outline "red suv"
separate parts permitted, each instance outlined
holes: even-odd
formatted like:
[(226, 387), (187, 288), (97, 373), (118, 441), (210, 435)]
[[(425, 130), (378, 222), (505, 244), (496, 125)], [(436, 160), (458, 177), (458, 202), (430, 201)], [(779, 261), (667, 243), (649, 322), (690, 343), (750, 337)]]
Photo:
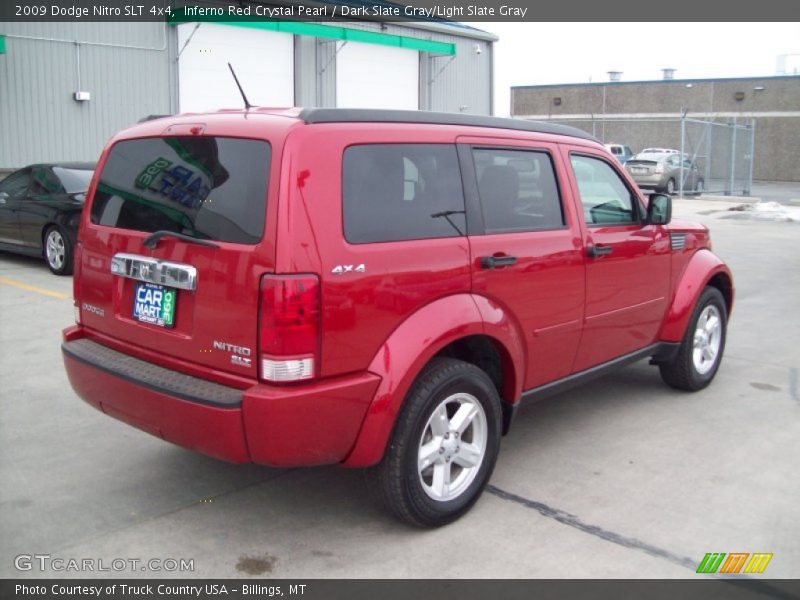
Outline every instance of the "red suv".
[(623, 167), (592, 137), (573, 128), (527, 121), (419, 112), (328, 109), (252, 109), (170, 117), (139, 124), (113, 137), (103, 154), (88, 194), (75, 255), (74, 292), (77, 324), (64, 332), (63, 355), (69, 378), (78, 395), (101, 411), (166, 440), (221, 459), (286, 467), (331, 464), (369, 468), (390, 511), (415, 525), (436, 526), (455, 520), (475, 502), (493, 471), (501, 441), (520, 402), (545, 397), (648, 356), (670, 386), (693, 391), (710, 384), (720, 364), (734, 292), (730, 270), (711, 251), (707, 228), (687, 222), (671, 222), (670, 197), (654, 194), (646, 202)]

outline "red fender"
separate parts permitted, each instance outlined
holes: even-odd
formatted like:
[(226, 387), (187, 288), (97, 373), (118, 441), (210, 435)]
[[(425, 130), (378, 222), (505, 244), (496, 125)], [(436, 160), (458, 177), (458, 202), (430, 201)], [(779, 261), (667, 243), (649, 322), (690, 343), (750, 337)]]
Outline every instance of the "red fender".
[[(476, 303), (476, 298), (468, 294), (460, 294), (440, 299), (425, 306), (403, 322), (389, 337), (375, 356), (368, 370), (381, 377), (381, 381), (370, 405), (354, 447), (342, 465), (350, 467), (364, 467), (374, 465), (381, 460), (401, 405), (413, 382), (421, 370), (442, 348), (459, 339), (469, 336), (487, 334), (481, 312)], [(500, 336), (496, 341), (502, 347), (505, 340), (513, 340), (513, 336), (498, 325), (492, 324), (488, 327)], [(513, 358), (515, 370), (520, 366), (521, 348), (503, 348), (501, 352)], [(520, 377), (514, 377), (514, 381), (522, 381)], [(515, 398), (520, 397), (517, 389)]]
[(690, 318), (699, 296), (712, 278), (721, 273), (726, 279), (730, 294), (725, 294), (729, 310), (733, 302), (733, 281), (731, 273), (726, 264), (708, 249), (700, 249), (691, 257), (675, 287), (675, 294), (660, 331), (659, 339), (665, 341), (680, 342), (683, 338)]

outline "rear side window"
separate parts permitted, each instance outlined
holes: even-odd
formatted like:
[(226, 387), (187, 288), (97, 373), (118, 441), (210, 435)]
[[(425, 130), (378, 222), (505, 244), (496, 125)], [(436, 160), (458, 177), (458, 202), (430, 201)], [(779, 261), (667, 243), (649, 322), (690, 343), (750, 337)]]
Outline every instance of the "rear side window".
[(193, 136), (153, 138), (121, 141), (113, 147), (101, 174), (91, 210), (91, 222), (99, 225), (146, 232), (167, 230), (202, 239), (249, 244), (255, 244), (261, 239), (264, 227), (270, 152), (269, 144), (263, 141)]
[(554, 171), (550, 157), (546, 152), (522, 150), (490, 149), (474, 149), (473, 153), (486, 234), (562, 228), (564, 224), (563, 213)]
[(343, 160), (343, 216), (345, 237), (349, 243), (365, 243), (452, 237), (466, 233), (466, 222), (460, 170), (455, 146), (439, 144), (372, 144), (352, 146), (346, 149)]

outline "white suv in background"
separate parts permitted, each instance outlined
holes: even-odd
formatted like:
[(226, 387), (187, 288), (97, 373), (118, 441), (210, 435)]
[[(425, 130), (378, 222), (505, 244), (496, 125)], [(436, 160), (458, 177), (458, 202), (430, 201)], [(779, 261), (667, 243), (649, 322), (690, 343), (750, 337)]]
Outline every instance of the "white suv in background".
[(633, 155), (633, 154), (629, 146), (620, 144), (610, 143), (612, 144), (605, 144), (605, 146), (609, 151), (621, 164), (625, 164)]

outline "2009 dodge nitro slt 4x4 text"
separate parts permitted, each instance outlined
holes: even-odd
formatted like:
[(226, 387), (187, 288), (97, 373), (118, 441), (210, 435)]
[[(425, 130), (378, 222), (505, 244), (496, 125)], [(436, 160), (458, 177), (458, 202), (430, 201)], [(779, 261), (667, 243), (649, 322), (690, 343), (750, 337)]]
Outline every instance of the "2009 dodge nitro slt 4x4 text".
[(325, 109), (251, 109), (170, 117), (142, 123), (115, 136), (104, 151), (88, 194), (76, 248), (74, 287), (77, 324), (64, 332), (63, 354), (71, 385), (84, 400), (110, 415), (171, 442), (229, 461), (284, 466), (336, 464), (369, 468), (390, 511), (421, 527), (445, 524), (464, 514), (480, 495), (496, 463), (501, 437), (522, 400), (543, 397), (648, 356), (670, 386), (693, 391), (710, 384), (720, 364), (734, 292), (730, 270), (712, 251), (705, 226), (671, 220), (671, 198), (656, 193), (645, 200), (624, 170), (600, 143), (581, 131), (553, 124), (420, 112)]

